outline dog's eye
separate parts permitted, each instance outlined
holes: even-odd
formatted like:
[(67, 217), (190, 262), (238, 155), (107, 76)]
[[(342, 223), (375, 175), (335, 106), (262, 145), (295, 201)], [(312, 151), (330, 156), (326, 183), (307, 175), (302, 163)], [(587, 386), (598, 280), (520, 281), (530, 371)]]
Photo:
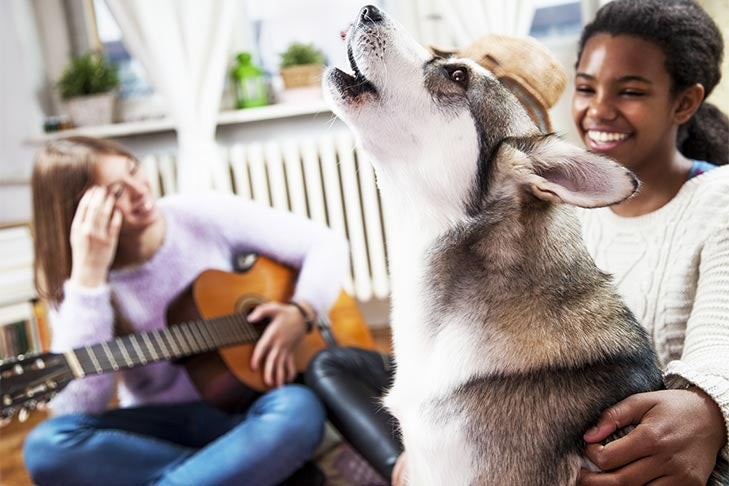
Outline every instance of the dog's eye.
[(454, 69), (450, 74), (450, 78), (455, 82), (460, 83), (464, 83), (467, 79), (467, 75), (465, 70), (463, 69)]

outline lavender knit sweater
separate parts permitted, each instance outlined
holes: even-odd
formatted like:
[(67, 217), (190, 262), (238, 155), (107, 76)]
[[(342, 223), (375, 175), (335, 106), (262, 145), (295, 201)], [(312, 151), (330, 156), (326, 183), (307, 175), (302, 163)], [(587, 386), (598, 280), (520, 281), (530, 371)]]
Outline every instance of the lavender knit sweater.
[[(234, 256), (245, 252), (255, 252), (300, 269), (294, 299), (308, 301), (319, 314), (326, 313), (339, 294), (347, 265), (347, 246), (345, 240), (330, 230), (311, 221), (289, 213), (277, 211), (232, 195), (207, 194), (203, 196), (170, 196), (157, 201), (166, 222), (166, 232), (163, 244), (150, 260), (139, 266), (110, 272), (108, 285), (97, 288), (82, 288), (67, 282), (64, 287), (65, 297), (60, 306), (50, 312), (53, 335), (52, 350), (57, 352), (112, 339), (114, 317), (111, 301), (112, 291), (121, 312), (137, 331), (155, 330), (166, 326), (165, 315), (168, 304), (205, 269), (231, 270)], [(119, 372), (118, 395), (121, 406), (192, 401), (200, 398), (183, 368), (165, 361)], [(50, 403), (54, 414), (104, 411), (113, 395), (117, 381), (112, 373), (74, 380)]]

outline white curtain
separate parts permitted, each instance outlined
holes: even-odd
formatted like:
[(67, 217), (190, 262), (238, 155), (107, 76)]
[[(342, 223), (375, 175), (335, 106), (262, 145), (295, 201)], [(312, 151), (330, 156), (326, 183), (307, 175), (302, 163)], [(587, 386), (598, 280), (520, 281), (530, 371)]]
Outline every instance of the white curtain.
[(436, 7), (446, 24), (448, 33), (453, 39), (456, 48), (464, 48), (478, 38), (486, 34), (500, 34), (522, 36), (528, 35), (534, 17), (534, 6), (532, 0), (435, 0)]
[(226, 71), (234, 16), (234, 0), (105, 0), (120, 27), (125, 44), (133, 56), (141, 62), (157, 92), (165, 99), (169, 114), (174, 122), (178, 141), (178, 189), (183, 193), (210, 189), (213, 173), (219, 166), (220, 153), (215, 141), (217, 119)]

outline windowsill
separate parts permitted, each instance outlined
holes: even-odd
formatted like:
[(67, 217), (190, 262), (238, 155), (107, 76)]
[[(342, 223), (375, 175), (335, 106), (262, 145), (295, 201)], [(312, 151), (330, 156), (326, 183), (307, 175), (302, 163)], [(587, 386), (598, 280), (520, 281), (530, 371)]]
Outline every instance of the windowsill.
[[(107, 125), (83, 127), (48, 133), (40, 136), (27, 139), (25, 144), (32, 145), (40, 145), (49, 141), (72, 136), (80, 135), (101, 138), (109, 138), (142, 135), (151, 133), (173, 131), (174, 125), (171, 119), (167, 118), (133, 122), (117, 123)], [(320, 113), (330, 114), (332, 109), (322, 100), (317, 100), (304, 103), (282, 103), (261, 107), (219, 112), (217, 126), (248, 123), (311, 115), (316, 115)]]

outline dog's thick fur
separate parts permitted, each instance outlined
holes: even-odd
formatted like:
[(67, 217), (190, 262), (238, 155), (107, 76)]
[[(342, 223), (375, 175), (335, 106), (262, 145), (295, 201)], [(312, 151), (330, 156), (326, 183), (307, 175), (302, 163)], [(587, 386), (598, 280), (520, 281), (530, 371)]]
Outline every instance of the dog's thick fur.
[(348, 33), (347, 44), (353, 75), (332, 68), (323, 81), (334, 111), (349, 124), (373, 159), (386, 213), (392, 286), (392, 331), (397, 368), (394, 384), (384, 402), (399, 422), (408, 459), (408, 483), (418, 485), (574, 485), (583, 462), (584, 432), (597, 421), (601, 411), (631, 394), (662, 388), (661, 374), (645, 332), (617, 295), (608, 276), (596, 268), (581, 239), (579, 225), (569, 206), (596, 207), (620, 202), (633, 194), (639, 184), (631, 173), (615, 162), (540, 133), (515, 98), (491, 73), (469, 60), (436, 58), (413, 40), (394, 21), (374, 7), (365, 7)]

